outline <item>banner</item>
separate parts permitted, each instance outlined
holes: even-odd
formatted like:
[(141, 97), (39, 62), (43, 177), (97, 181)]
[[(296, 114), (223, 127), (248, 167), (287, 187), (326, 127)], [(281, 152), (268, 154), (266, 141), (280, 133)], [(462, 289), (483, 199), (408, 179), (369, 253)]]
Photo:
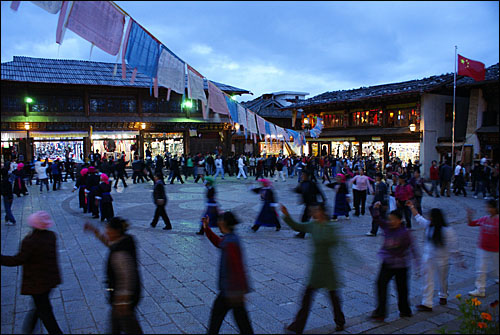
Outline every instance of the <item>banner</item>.
[(207, 100), (204, 88), (204, 81), (202, 76), (195, 70), (191, 66), (187, 65), (188, 71), (188, 97), (191, 99), (201, 100), (202, 114), (204, 119), (208, 118)]
[[(117, 55), (119, 51), (122, 39), (125, 20), (125, 16), (108, 1), (75, 1), (68, 18), (67, 24), (67, 28), (74, 32), (81, 37), (106, 52), (112, 55)], [(49, 2), (41, 1), (45, 3)]]
[(237, 105), (238, 111), (238, 123), (244, 127), (245, 131), (247, 130), (247, 124), (248, 126), (247, 120), (247, 116), (246, 109), (240, 104)]
[(158, 81), (159, 85), (163, 86), (181, 95), (184, 95), (185, 89), (185, 63), (180, 60), (166, 48), (167, 47), (162, 46), (161, 51), (158, 62)]
[(255, 114), (257, 122), (258, 130), (261, 135), (265, 135), (266, 134), (265, 121), (263, 118), (256, 114)]
[(56, 14), (58, 13), (62, 6), (63, 1), (30, 1), (33, 3), (43, 9), (52, 14)]
[(227, 104), (224, 93), (214, 84), (210, 81), (207, 80), (208, 86), (208, 91), (209, 95), (208, 100), (208, 106), (216, 113), (227, 115), (229, 114), (229, 112)]
[[(251, 111), (247, 109), (246, 108), (247, 117), (248, 129), (251, 133), (256, 134), (258, 133), (256, 121), (255, 116), (255, 114)], [(256, 140), (256, 137), (255, 138)]]
[(237, 103), (228, 96), (225, 96), (226, 101), (228, 108), (231, 120), (231, 123), (238, 123), (238, 112)]

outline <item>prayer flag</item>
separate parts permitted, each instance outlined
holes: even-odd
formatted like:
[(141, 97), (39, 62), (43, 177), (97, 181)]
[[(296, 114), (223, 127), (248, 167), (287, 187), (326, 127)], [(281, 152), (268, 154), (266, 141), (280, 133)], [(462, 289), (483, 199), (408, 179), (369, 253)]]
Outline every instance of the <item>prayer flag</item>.
[(255, 114), (251, 111), (247, 109), (247, 118), (248, 128), (251, 133), (256, 134), (258, 133), (255, 116)]
[(208, 98), (208, 106), (216, 113), (227, 115), (229, 115), (228, 105), (227, 104), (224, 93), (214, 84), (210, 81), (207, 80), (209, 97)]
[(226, 101), (231, 119), (231, 122), (234, 123), (238, 123), (238, 113), (237, 106), (236, 102), (229, 97), (227, 96), (225, 96)]
[(265, 120), (263, 118), (256, 114), (256, 118), (257, 122), (258, 130), (261, 135), (265, 135), (266, 133)]
[(458, 75), (468, 76), (472, 78), (476, 81), (485, 81), (485, 67), (484, 63), (477, 61), (472, 60), (464, 57), (459, 54), (458, 57)]
[(58, 13), (62, 6), (63, 1), (30, 1), (33, 3), (43, 9), (52, 14), (56, 14)]
[[(185, 63), (179, 59), (164, 46), (161, 47), (161, 52), (158, 63), (158, 81), (160, 85), (168, 88), (174, 91), (179, 94), (184, 95), (185, 91)], [(196, 79), (192, 80), (195, 81)]]
[(248, 125), (247, 120), (246, 110), (241, 104), (237, 104), (238, 112), (238, 123), (239, 123), (245, 128), (245, 132), (246, 131), (248, 127), (246, 126)]
[(196, 99), (201, 101), (203, 119), (208, 119), (208, 115), (207, 100), (206, 95), (204, 89), (204, 84), (203, 77), (195, 70), (191, 66), (187, 65), (188, 69), (188, 96), (192, 99)]

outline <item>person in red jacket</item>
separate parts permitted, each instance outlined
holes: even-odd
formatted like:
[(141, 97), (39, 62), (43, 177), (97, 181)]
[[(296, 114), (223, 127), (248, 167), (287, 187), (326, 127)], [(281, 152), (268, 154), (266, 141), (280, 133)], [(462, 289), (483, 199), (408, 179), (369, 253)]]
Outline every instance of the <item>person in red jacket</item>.
[(438, 186), (439, 182), (439, 167), (437, 166), (437, 162), (438, 161), (434, 160), (432, 161), (432, 165), (430, 168), (430, 179), (432, 183), (432, 187), (430, 192), (431, 196), (435, 193), (435, 195), (438, 199), (440, 197), (439, 192)]
[(487, 210), (490, 216), (485, 216), (477, 220), (472, 221), (472, 210), (467, 207), (468, 221), (468, 226), (479, 226), (480, 228), (479, 242), (477, 251), (476, 264), (476, 269), (477, 276), (475, 284), (476, 289), (468, 293), (472, 296), (485, 297), (485, 291), (488, 266), (488, 262), (492, 262), (495, 270), (495, 282), (499, 284), (499, 217), (498, 204), (496, 200), (489, 200), (487, 203)]

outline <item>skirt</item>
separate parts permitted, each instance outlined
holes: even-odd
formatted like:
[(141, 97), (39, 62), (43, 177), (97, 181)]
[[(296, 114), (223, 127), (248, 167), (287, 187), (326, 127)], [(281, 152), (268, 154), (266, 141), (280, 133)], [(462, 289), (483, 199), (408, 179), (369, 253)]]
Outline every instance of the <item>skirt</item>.
[(336, 196), (335, 201), (334, 212), (333, 216), (348, 216), (349, 212), (351, 209), (347, 200), (347, 195), (344, 193), (337, 193)]
[(262, 208), (260, 213), (255, 222), (255, 225), (260, 226), (273, 227), (278, 226), (280, 225), (278, 215), (274, 207), (271, 206), (271, 203), (265, 202)]

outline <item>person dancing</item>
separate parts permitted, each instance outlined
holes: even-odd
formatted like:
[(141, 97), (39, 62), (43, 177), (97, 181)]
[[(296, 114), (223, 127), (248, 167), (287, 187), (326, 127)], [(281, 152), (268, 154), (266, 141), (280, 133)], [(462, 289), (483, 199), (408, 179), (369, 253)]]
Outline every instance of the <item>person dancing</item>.
[[(205, 177), (206, 195), (207, 201), (206, 205), (207, 207), (202, 218), (202, 219), (208, 216), (210, 225), (212, 227), (217, 227), (218, 215), (218, 210), (217, 203), (215, 197), (216, 191), (214, 186), (215, 182), (214, 178), (210, 176)], [(200, 222), (200, 230), (195, 234), (200, 235), (204, 235), (203, 223), (203, 219)]]
[(270, 180), (266, 179), (259, 179), (259, 181), (262, 185), (262, 187), (252, 189), (253, 192), (260, 194), (261, 199), (264, 203), (262, 208), (254, 224), (251, 229), (255, 232), (259, 229), (262, 225), (271, 227), (275, 226), (278, 232), (281, 228), (278, 216), (276, 212), (275, 207), (277, 207), (277, 203), (275, 201), (274, 193), (272, 189), (272, 184)]

